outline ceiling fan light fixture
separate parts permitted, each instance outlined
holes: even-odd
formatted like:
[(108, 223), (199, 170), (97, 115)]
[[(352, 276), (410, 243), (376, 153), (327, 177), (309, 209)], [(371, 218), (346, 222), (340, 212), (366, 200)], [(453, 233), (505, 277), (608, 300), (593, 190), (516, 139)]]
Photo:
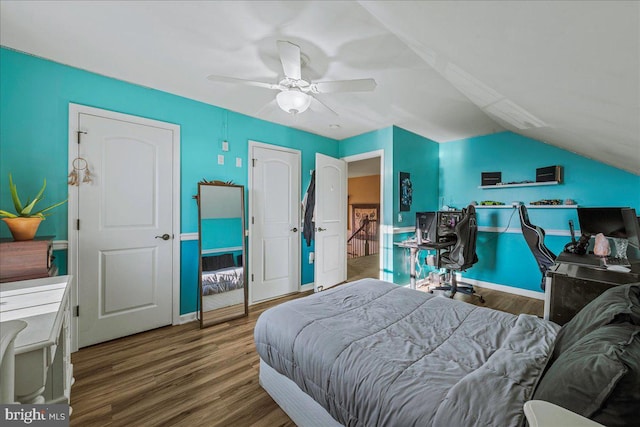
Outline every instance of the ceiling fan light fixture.
[(294, 114), (298, 114), (307, 110), (311, 102), (311, 97), (307, 94), (297, 90), (286, 90), (277, 94), (276, 99), (278, 106), (287, 113)]

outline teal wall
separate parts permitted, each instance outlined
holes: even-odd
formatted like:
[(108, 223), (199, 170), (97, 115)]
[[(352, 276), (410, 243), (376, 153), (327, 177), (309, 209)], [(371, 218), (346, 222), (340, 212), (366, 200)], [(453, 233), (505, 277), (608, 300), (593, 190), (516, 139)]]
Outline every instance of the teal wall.
[[(640, 212), (640, 177), (538, 141), (510, 132), (477, 137), (440, 144), (440, 196), (444, 203), (457, 208), (464, 207), (472, 201), (490, 200), (503, 202), (508, 205), (513, 201), (528, 203), (542, 199), (572, 199), (581, 206), (630, 206)], [(481, 232), (478, 237), (477, 250), (480, 261), (462, 276), (480, 280), (540, 292), (540, 273), (522, 235), (518, 233), (501, 233), (507, 226), (520, 230), (520, 224), (516, 209), (477, 209), (479, 226), (496, 227), (499, 232)], [(564, 182), (555, 186), (546, 186), (480, 189), (481, 172), (501, 171), (503, 181), (510, 182), (529, 180), (534, 181), (536, 168), (561, 164), (564, 169)], [(571, 218), (578, 229), (576, 209), (528, 209), (531, 222), (550, 232), (568, 233), (568, 222)], [(547, 235), (545, 242), (550, 249), (558, 254), (569, 240), (567, 235)]]
[(385, 280), (393, 281), (393, 259), (394, 255), (393, 234), (388, 232), (393, 228), (393, 180), (394, 174), (393, 151), (393, 127), (389, 127), (342, 140), (339, 145), (339, 157), (343, 158), (346, 157), (375, 151), (382, 150), (384, 155), (382, 167), (383, 183), (382, 218), (382, 223), (379, 230), (383, 233), (381, 247), (379, 252), (382, 259), (383, 272), (381, 277)]
[[(428, 211), (438, 210), (439, 180), (439, 144), (433, 141), (398, 127), (393, 127), (393, 163), (394, 167), (393, 184), (393, 221), (394, 227), (415, 227), (415, 212)], [(393, 246), (393, 283), (406, 284), (410, 282), (407, 250)], [(413, 200), (409, 211), (400, 212), (400, 187), (399, 176), (400, 172), (406, 172), (410, 174), (413, 193)], [(397, 233), (393, 235), (393, 241), (400, 241), (414, 236), (414, 232), (408, 233)], [(401, 221), (398, 213), (403, 217)]]
[(203, 252), (207, 250), (234, 247), (241, 247), (243, 242), (244, 234), (242, 230), (242, 218), (210, 218), (201, 220), (201, 247)]
[[(438, 201), (439, 145), (433, 141), (398, 127), (393, 126), (340, 141), (340, 158), (380, 150), (384, 152), (383, 178), (384, 182), (383, 197), (382, 233), (383, 231), (381, 254), (383, 261), (383, 279), (400, 284), (409, 283), (409, 271), (405, 250), (395, 246), (394, 242), (406, 239), (411, 233), (393, 234), (393, 227), (413, 227), (415, 223), (415, 213), (419, 211), (436, 210)], [(412, 181), (413, 201), (410, 211), (399, 212), (399, 197), (400, 193), (399, 172), (409, 172)], [(402, 220), (398, 216), (401, 212)]]
[[(0, 207), (12, 206), (8, 192), (8, 172), (12, 174), (22, 194), (33, 195), (41, 188), (43, 178), (47, 178), (46, 204), (67, 198), (68, 129), (68, 104), (75, 103), (181, 125), (181, 233), (193, 233), (197, 231), (197, 204), (191, 197), (197, 193), (197, 182), (203, 179), (231, 180), (238, 184), (247, 185), (248, 175), (248, 139), (301, 150), (302, 183), (301, 194), (306, 188), (310, 178), (308, 171), (314, 168), (316, 151), (332, 156), (338, 156), (338, 141), (250, 117), (189, 99), (117, 80), (2, 48), (0, 52), (0, 140), (2, 151), (0, 158)], [(197, 281), (197, 241), (183, 241), (181, 248), (181, 314), (196, 310)], [(56, 240), (67, 240), (67, 205), (56, 209), (42, 224), (38, 235), (54, 235)], [(303, 244), (301, 258), (302, 284), (313, 282), (313, 265), (308, 264), (308, 252), (313, 249)], [(229, 141), (230, 152), (220, 151), (223, 138)], [(217, 165), (217, 154), (225, 154), (225, 165)], [(241, 157), (243, 166), (239, 168), (235, 167), (235, 157)], [(6, 226), (1, 227), (0, 236), (9, 236)]]
[[(317, 152), (338, 158), (378, 150), (384, 151), (383, 240), (383, 278), (401, 284), (409, 282), (404, 251), (393, 246), (393, 241), (405, 238), (410, 234), (392, 234), (393, 227), (410, 227), (414, 225), (416, 211), (438, 209), (442, 203), (461, 208), (471, 201), (489, 200), (529, 202), (544, 198), (575, 199), (581, 206), (628, 205), (640, 210), (640, 177), (537, 141), (508, 132), (439, 144), (397, 127), (390, 127), (338, 141), (235, 113), (218, 107), (91, 73), (6, 49), (0, 49), (0, 207), (11, 206), (7, 178), (10, 171), (23, 196), (34, 195), (47, 178), (46, 204), (65, 199), (67, 195), (68, 103), (76, 103), (181, 125), (181, 233), (195, 233), (197, 229), (197, 206), (191, 195), (197, 194), (197, 182), (202, 179), (230, 180), (247, 186), (248, 139), (301, 150), (301, 198), (306, 190)], [(532, 290), (539, 290), (539, 272), (521, 234), (481, 232), (478, 244), (480, 262), (464, 275), (470, 278)], [(505, 181), (535, 180), (535, 168), (559, 164), (564, 166), (565, 183), (559, 186), (484, 190), (478, 188), (482, 171), (502, 171)], [(198, 241), (194, 240), (181, 241), (181, 313), (193, 312), (197, 306)], [(549, 230), (566, 230), (569, 218), (577, 222), (574, 209), (530, 210), (531, 221)], [(511, 209), (478, 209), (480, 226), (519, 228), (518, 219)], [(67, 205), (55, 210), (41, 226), (38, 235), (52, 235), (58, 240), (67, 240)], [(412, 209), (398, 222), (399, 171), (411, 173), (414, 193)], [(301, 283), (313, 283), (313, 265), (308, 263), (308, 253), (314, 249), (302, 242)], [(558, 253), (568, 238), (564, 236), (549, 236), (547, 242)], [(66, 252), (57, 250), (56, 255), (61, 271), (66, 271)], [(229, 140), (230, 152), (221, 152), (222, 139)], [(225, 165), (217, 165), (217, 154), (225, 154)], [(9, 236), (6, 226), (0, 226), (0, 236)], [(243, 167), (235, 168), (235, 157), (241, 157)]]

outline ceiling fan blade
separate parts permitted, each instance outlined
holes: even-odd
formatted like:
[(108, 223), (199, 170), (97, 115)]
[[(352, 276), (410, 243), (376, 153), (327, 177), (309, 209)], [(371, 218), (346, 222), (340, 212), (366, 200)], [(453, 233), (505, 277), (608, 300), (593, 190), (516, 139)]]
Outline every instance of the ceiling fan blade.
[(368, 79), (361, 79), (349, 80), (333, 81), (312, 83), (310, 86), (310, 91), (314, 93), (325, 93), (348, 92), (360, 92), (373, 91), (377, 85), (376, 81), (370, 78)]
[(266, 88), (269, 89), (280, 90), (284, 89), (278, 84), (273, 84), (264, 82), (254, 81), (224, 76), (212, 75), (207, 77), (208, 80), (229, 83), (241, 84), (251, 86)]
[(324, 103), (315, 97), (311, 96), (311, 103), (310, 108), (314, 111), (322, 113), (323, 112), (327, 112), (331, 113), (336, 116), (338, 116), (338, 113), (336, 112)]
[(280, 57), (284, 72), (285, 77), (294, 80), (301, 80), (301, 58), (299, 46), (286, 41), (278, 41), (277, 44)]

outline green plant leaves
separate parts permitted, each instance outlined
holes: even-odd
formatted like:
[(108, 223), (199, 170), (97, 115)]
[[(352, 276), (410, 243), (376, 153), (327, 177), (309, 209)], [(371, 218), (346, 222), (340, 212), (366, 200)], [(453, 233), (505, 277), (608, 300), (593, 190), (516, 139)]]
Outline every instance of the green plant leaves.
[(33, 200), (28, 200), (26, 206), (23, 206), (18, 194), (16, 185), (13, 182), (11, 174), (9, 174), (9, 183), (12, 200), (16, 211), (16, 215), (7, 211), (0, 210), (0, 216), (12, 218), (19, 217), (39, 217), (43, 219), (45, 218), (44, 212), (48, 211), (67, 202), (67, 199), (32, 213), (33, 210), (36, 204), (43, 199), (44, 192), (46, 188), (46, 180), (45, 178), (42, 187)]

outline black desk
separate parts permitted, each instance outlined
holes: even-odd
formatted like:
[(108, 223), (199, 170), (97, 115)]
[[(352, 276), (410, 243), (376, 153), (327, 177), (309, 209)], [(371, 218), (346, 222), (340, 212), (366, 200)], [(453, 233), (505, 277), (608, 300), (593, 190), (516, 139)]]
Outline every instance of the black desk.
[(589, 255), (583, 256), (568, 254), (560, 255), (557, 259), (555, 265), (551, 267), (547, 273), (548, 278), (545, 290), (545, 318), (562, 326), (570, 320), (586, 305), (609, 288), (620, 285), (631, 283), (640, 282), (640, 260), (631, 261), (631, 272), (625, 272), (615, 271), (593, 265)]
[[(418, 245), (416, 241), (409, 241), (395, 242), (394, 244), (399, 247), (410, 249), (410, 289), (416, 289), (416, 257), (420, 250), (436, 250), (439, 257), (439, 251), (452, 246), (457, 242), (454, 239), (453, 241), (441, 242), (424, 242)], [(439, 265), (439, 261), (435, 264)]]

